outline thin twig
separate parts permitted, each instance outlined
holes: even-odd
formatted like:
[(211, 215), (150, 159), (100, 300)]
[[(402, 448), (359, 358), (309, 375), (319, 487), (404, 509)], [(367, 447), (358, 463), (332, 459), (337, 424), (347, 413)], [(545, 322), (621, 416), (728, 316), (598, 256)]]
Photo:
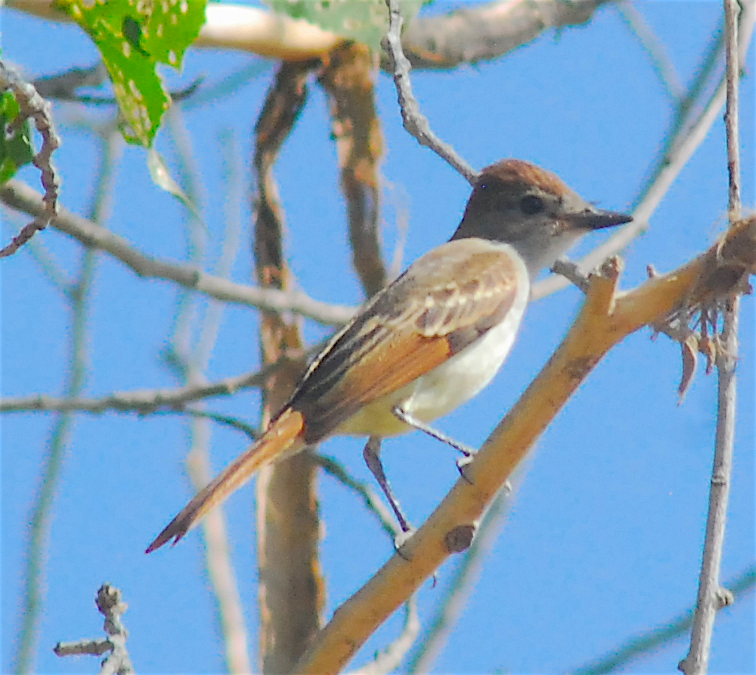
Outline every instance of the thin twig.
[[(62, 413), (54, 424), (48, 444), (48, 451), (42, 471), (39, 492), (32, 508), (26, 554), (25, 584), (21, 625), (15, 669), (17, 673), (26, 673), (32, 670), (34, 650), (43, 602), (44, 551), (47, 547), (54, 499), (58, 489), (65, 452), (70, 437), (73, 421), (71, 414)], [(70, 305), (71, 321), (69, 345), (69, 373), (65, 387), (66, 397), (78, 397), (85, 386), (87, 374), (87, 350), (89, 299), (93, 283), (96, 258), (92, 249), (86, 248), (82, 251), (78, 277), (68, 296)], [(112, 186), (114, 155), (117, 143), (113, 134), (102, 138), (101, 163), (93, 189), (91, 215), (96, 220), (104, 219)]]
[[(103, 61), (99, 60), (92, 65), (84, 68), (72, 67), (56, 74), (40, 77), (34, 80), (34, 85), (40, 95), (46, 98), (69, 101), (79, 101), (77, 90), (81, 88), (98, 88), (108, 81), (108, 73)], [(112, 103), (116, 103), (115, 98), (111, 98)]]
[[(32, 238), (26, 245), (26, 250), (32, 257), (39, 267), (42, 274), (53, 287), (59, 292), (63, 294), (70, 292), (72, 282), (55, 257), (46, 246), (41, 238)], [(10, 214), (11, 217), (3, 220), (3, 225), (7, 225), (9, 231), (14, 228), (20, 230), (23, 226), (20, 221), (21, 219)], [(12, 220), (17, 222), (7, 222)]]
[(161, 409), (179, 409), (189, 403), (217, 396), (229, 396), (244, 389), (261, 387), (270, 376), (280, 369), (288, 367), (298, 359), (287, 356), (253, 373), (230, 377), (216, 382), (188, 385), (176, 388), (155, 389), (115, 392), (102, 397), (92, 398), (74, 398), (39, 395), (0, 399), (0, 412), (20, 412), (35, 411), (58, 412), (80, 412), (94, 414), (109, 412), (130, 412), (145, 415)]
[[(355, 310), (351, 307), (335, 305), (315, 300), (301, 292), (262, 288), (233, 282), (207, 273), (190, 265), (161, 260), (142, 253), (127, 240), (86, 219), (62, 208), (50, 224), (89, 247), (104, 251), (130, 268), (141, 277), (171, 281), (199, 293), (227, 302), (257, 307), (261, 309), (299, 314), (326, 325), (342, 325), (350, 319)], [(0, 200), (12, 208), (37, 216), (43, 212), (43, 206), (39, 193), (20, 181), (12, 179), (0, 187)]]
[(42, 394), (0, 399), (0, 412), (27, 412), (31, 411), (52, 412), (79, 412), (93, 414), (101, 414), (107, 412), (125, 412), (146, 415), (164, 409), (182, 410), (185, 405), (196, 401), (219, 396), (230, 396), (239, 391), (263, 386), (268, 379), (282, 369), (287, 369), (320, 351), (327, 341), (322, 341), (307, 349), (304, 355), (298, 354), (287, 355), (255, 372), (231, 377), (208, 383), (203, 382), (176, 388), (152, 389), (116, 392), (98, 398), (66, 397), (55, 397)]
[(396, 539), (401, 531), (392, 512), (374, 489), (371, 484), (357, 479), (347, 472), (342, 464), (330, 456), (319, 453), (313, 455), (314, 459), (323, 469), (326, 473), (361, 497), (368, 511), (376, 516), (383, 530), (390, 536), (392, 544)]
[[(692, 125), (688, 126), (684, 136), (671, 145), (669, 151), (658, 162), (659, 170), (654, 181), (649, 186), (633, 213), (634, 221), (621, 228), (612, 236), (578, 262), (579, 268), (584, 271), (593, 269), (610, 256), (620, 252), (641, 233), (647, 229), (649, 219), (681, 171), (707, 136), (711, 127), (719, 117), (726, 100), (726, 84), (724, 76), (719, 86), (712, 95), (704, 110)], [(740, 31), (739, 52), (742, 61), (745, 57), (753, 33), (754, 3), (750, 2), (744, 4), (740, 19)], [(556, 292), (567, 286), (569, 282), (564, 277), (552, 276), (535, 284), (532, 293), (532, 299), (538, 299)]]
[(387, 647), (380, 650), (372, 661), (352, 672), (352, 675), (383, 675), (394, 672), (398, 669), (407, 653), (411, 648), (420, 630), (420, 623), (417, 605), (417, 593), (405, 603), (405, 619), (402, 631)]
[(400, 12), (398, 0), (386, 0), (389, 13), (389, 28), (384, 43), (384, 47), (389, 55), (400, 108), (405, 129), (422, 145), (431, 149), (446, 161), (472, 184), (478, 173), (463, 160), (452, 147), (439, 139), (433, 132), (427, 119), (422, 113), (412, 91), (409, 73), (411, 67), (402, 49), (401, 34), (403, 20)]
[[(222, 637), (227, 670), (234, 675), (253, 672), (249, 654), (249, 641), (235, 569), (231, 557), (225, 517), (222, 510), (217, 509), (203, 523), (205, 565), (217, 606), (217, 616)], [(191, 320), (196, 304), (190, 293), (177, 298), (177, 316), (171, 341), (184, 384), (190, 386), (205, 384), (205, 373), (217, 339), (225, 305), (216, 301), (210, 301), (195, 331)], [(192, 412), (194, 418), (190, 427), (190, 449), (185, 462), (194, 490), (203, 488), (212, 478), (209, 457), (211, 430), (207, 422), (211, 420), (242, 430), (253, 439), (258, 431), (238, 420), (201, 410)], [(202, 204), (200, 172), (194, 160), (191, 140), (184, 127), (181, 111), (177, 109), (168, 118), (168, 127), (177, 152), (179, 181), (192, 203)], [(230, 274), (239, 251), (241, 219), (227, 212), (220, 259), (213, 270), (218, 278), (227, 278)], [(202, 264), (206, 257), (207, 233), (200, 219), (189, 213), (186, 223), (188, 253), (195, 264)], [(221, 197), (223, 204), (241, 204), (238, 176), (232, 171), (226, 179)], [(231, 158), (226, 152), (226, 166)], [(194, 336), (197, 329), (200, 337)]]
[[(10, 256), (34, 236), (36, 232), (45, 228), (57, 212), (60, 178), (52, 162), (52, 154), (59, 148), (61, 141), (55, 130), (49, 103), (39, 95), (34, 86), (26, 81), (14, 70), (8, 67), (0, 59), (0, 92), (11, 89), (19, 106), (19, 114), (8, 126), (17, 133), (28, 119), (33, 119), (36, 128), (42, 140), (40, 151), (33, 156), (32, 163), (41, 171), (41, 182), (45, 191), (42, 199), (43, 207), (35, 219), (23, 227), (10, 243), (0, 250), (0, 258)], [(0, 133), (6, 133), (6, 129), (2, 128)]]
[[(203, 409), (186, 408), (179, 410), (164, 410), (156, 411), (152, 414), (156, 416), (171, 415), (182, 415), (199, 419), (204, 419), (212, 421), (218, 424), (235, 430), (244, 434), (250, 442), (254, 442), (260, 435), (260, 430), (237, 417)], [(209, 476), (207, 480), (200, 487), (209, 482)]]
[(629, 2), (617, 2), (616, 10), (622, 19), (627, 25), (651, 60), (652, 66), (658, 77), (665, 91), (674, 102), (683, 99), (684, 90), (674, 66), (666, 51), (664, 43), (660, 40), (637, 7)]
[(126, 644), (128, 633), (121, 619), (121, 615), (126, 612), (128, 606), (122, 599), (122, 594), (119, 589), (108, 584), (104, 584), (98, 591), (95, 600), (98, 611), (105, 617), (104, 630), (109, 637), (100, 639), (87, 639), (74, 642), (58, 643), (53, 650), (57, 656), (81, 655), (86, 654), (99, 656), (109, 651), (110, 655), (103, 661), (99, 673), (101, 675), (134, 675), (134, 670)]
[[(659, 627), (639, 634), (627, 640), (622, 644), (609, 650), (605, 655), (575, 670), (567, 671), (573, 675), (600, 675), (621, 670), (634, 660), (644, 655), (657, 650), (678, 638), (692, 627), (695, 607), (692, 607), (676, 616), (658, 623)], [(756, 584), (756, 565), (751, 567), (728, 582), (727, 587), (732, 593), (735, 600), (743, 599), (747, 592), (751, 592)]]
[[(687, 675), (702, 675), (707, 672), (715, 617), (719, 609), (731, 603), (733, 595), (720, 586), (720, 573), (733, 464), (737, 394), (736, 368), (738, 357), (739, 296), (733, 296), (726, 304), (722, 317), (723, 328), (716, 360), (718, 371), (718, 408), (715, 453), (713, 462), (706, 533), (696, 606), (688, 654), (678, 667)], [(739, 119), (739, 97), (740, 61), (738, 47), (738, 18), (739, 8), (737, 0), (724, 0), (726, 71), (726, 93), (727, 101), (725, 117), (729, 179), (729, 213), (730, 227), (739, 220), (741, 207), (740, 192)]]

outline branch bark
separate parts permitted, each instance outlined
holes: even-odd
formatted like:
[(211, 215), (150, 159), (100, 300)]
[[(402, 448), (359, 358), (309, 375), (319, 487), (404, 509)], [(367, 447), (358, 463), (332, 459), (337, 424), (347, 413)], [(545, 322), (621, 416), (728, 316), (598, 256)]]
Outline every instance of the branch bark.
[[(452, 69), (458, 66), (496, 59), (533, 40), (550, 28), (558, 29), (587, 23), (598, 8), (611, 0), (497, 0), (484, 4), (461, 8), (440, 16), (417, 16), (408, 27), (402, 39), (409, 60), (416, 69)], [(264, 57), (293, 61), (307, 60), (325, 55), (345, 40), (341, 37), (308, 23), (262, 9), (231, 3), (209, 3), (206, 10), (206, 21), (194, 46), (199, 47), (244, 50)], [(53, 21), (70, 21), (68, 15), (55, 8), (51, 0), (9, 0), (8, 5), (17, 10)], [(388, 58), (384, 53), (380, 66), (388, 72), (392, 71)]]
[[(104, 251), (130, 268), (140, 277), (160, 279), (173, 282), (207, 296), (232, 303), (257, 307), (264, 310), (293, 312), (327, 325), (341, 325), (350, 319), (354, 312), (354, 308), (335, 305), (315, 300), (298, 291), (263, 288), (242, 284), (209, 274), (193, 266), (157, 259), (138, 250), (127, 240), (92, 222), (61, 207), (58, 214), (50, 223), (52, 227), (76, 239), (86, 246)], [(12, 179), (0, 187), (0, 200), (8, 206), (36, 217), (43, 214), (44, 204), (39, 193), (21, 181)]]
[[(705, 543), (689, 652), (678, 668), (687, 675), (703, 675), (708, 672), (708, 668), (714, 621), (718, 610), (732, 602), (732, 594), (720, 586), (720, 575), (734, 454), (735, 424), (737, 397), (737, 381), (736, 370), (739, 346), (738, 332), (740, 299), (736, 296), (728, 301), (722, 313), (722, 332), (716, 360), (718, 372), (718, 411), (715, 450), (713, 462)], [(729, 216), (731, 229), (740, 217), (741, 199), (739, 141), (739, 94), (740, 62), (738, 46), (738, 20), (739, 8), (737, 0), (724, 0), (727, 103), (725, 117), (729, 179)]]
[(385, 286), (388, 276), (381, 249), (380, 228), (380, 187), (379, 161), (383, 153), (383, 137), (375, 103), (373, 76), (375, 65), (368, 46), (356, 43), (347, 43), (336, 48), (327, 57), (324, 68), (318, 79), (329, 99), (332, 132), (335, 139), (341, 175), (341, 186), (347, 206), (350, 244), (352, 249), (353, 264), (368, 298)]
[[(318, 630), (324, 603), (324, 585), (319, 558), (320, 526), (316, 479), (317, 465), (309, 452), (303, 452), (261, 471), (256, 485), (260, 615), (260, 657), (263, 673), (289, 673)], [(318, 65), (318, 61), (300, 64), (283, 63), (277, 73), (256, 126), (254, 161), (257, 191), (255, 207), (254, 247), (257, 281), (261, 286), (285, 291), (293, 285), (292, 274), (286, 262), (283, 247), (284, 217), (273, 172), (274, 165), (283, 144), (290, 134), (307, 99), (307, 80)], [(261, 321), (261, 349), (263, 363), (275, 362), (291, 350), (303, 352), (299, 321), (275, 312), (264, 312)], [(294, 367), (279, 371), (267, 380), (263, 395), (263, 427), (288, 400), (305, 366), (303, 359)]]
[[(740, 222), (707, 252), (671, 273), (653, 278), (631, 292), (618, 293), (619, 262), (616, 258), (604, 265), (601, 274), (594, 275), (582, 310), (563, 342), (538, 376), (490, 436), (466, 471), (469, 481), (460, 479), (426, 522), (368, 583), (339, 608), (298, 665), (296, 673), (338, 673), (371, 635), (450, 555), (449, 536), (463, 529), (474, 528), (512, 472), (570, 397), (608, 351), (630, 334), (644, 326), (661, 321), (683, 304), (692, 307), (710, 297), (712, 293), (733, 294), (743, 274), (756, 272), (756, 218)], [(723, 268), (731, 272), (732, 283), (725, 289), (720, 286)]]

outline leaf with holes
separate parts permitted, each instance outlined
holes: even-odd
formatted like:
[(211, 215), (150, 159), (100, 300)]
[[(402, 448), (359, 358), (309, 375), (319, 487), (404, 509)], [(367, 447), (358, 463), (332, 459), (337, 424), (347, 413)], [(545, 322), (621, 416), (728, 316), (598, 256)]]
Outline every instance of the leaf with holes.
[(185, 51), (196, 38), (205, 18), (206, 0), (112, 0), (106, 2), (91, 0), (58, 0), (58, 5), (70, 14), (90, 36), (99, 48), (112, 80), (115, 94), (125, 121), (124, 135), (128, 141), (150, 147), (163, 115), (171, 103), (155, 67), (158, 61), (180, 69)]
[[(299, 19), (303, 19), (326, 30), (366, 44), (376, 51), (380, 48), (380, 42), (388, 30), (388, 11), (385, 0), (265, 0), (274, 11)], [(428, 0), (400, 0), (400, 6), (405, 22), (413, 17)]]
[(6, 91), (0, 97), (0, 185), (8, 180), (23, 166), (32, 162), (35, 153), (31, 140), (31, 126), (28, 119), (9, 127), (18, 117), (20, 109), (14, 95), (11, 91)]

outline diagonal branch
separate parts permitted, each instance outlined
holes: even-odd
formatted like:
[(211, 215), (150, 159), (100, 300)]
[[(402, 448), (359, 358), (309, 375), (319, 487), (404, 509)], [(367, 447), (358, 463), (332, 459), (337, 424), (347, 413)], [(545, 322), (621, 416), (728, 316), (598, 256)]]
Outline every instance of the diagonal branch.
[[(238, 283), (209, 274), (189, 265), (157, 259), (141, 252), (125, 239), (92, 222), (61, 207), (59, 213), (50, 223), (56, 229), (76, 239), (86, 246), (104, 251), (130, 268), (140, 277), (160, 279), (173, 282), (207, 296), (232, 303), (252, 306), (267, 310), (300, 314), (317, 322), (330, 325), (340, 325), (349, 320), (354, 312), (354, 308), (317, 301), (299, 291), (262, 288)], [(37, 217), (43, 214), (44, 205), (38, 192), (22, 182), (13, 179), (0, 186), (0, 201), (13, 208)]]
[[(630, 334), (646, 325), (659, 322), (683, 304), (693, 306), (709, 297), (721, 280), (722, 264), (733, 273), (733, 284), (738, 283), (743, 274), (756, 271), (756, 217), (739, 223), (708, 251), (672, 273), (653, 278), (631, 292), (616, 293), (620, 263), (616, 258), (603, 266), (602, 274), (594, 276), (581, 312), (563, 342), (538, 376), (495, 430), (467, 468), (468, 480), (460, 479), (426, 522), (368, 583), (339, 608), (297, 667), (297, 673), (336, 673), (344, 667), (373, 632), (451, 555), (457, 534), (472, 531), (512, 472), (575, 391), (609, 350)], [(732, 287), (716, 289), (726, 295), (733, 293)]]
[(389, 28), (383, 45), (390, 58), (390, 71), (393, 75), (404, 127), (420, 144), (433, 150), (472, 184), (478, 174), (451, 146), (437, 137), (430, 127), (428, 120), (422, 113), (412, 91), (409, 75), (411, 66), (403, 51), (401, 37), (403, 21), (400, 11), (398, 0), (386, 0), (389, 16)]
[[(636, 635), (611, 649), (608, 653), (572, 671), (568, 671), (570, 675), (601, 675), (626, 669), (632, 661), (662, 648), (689, 631), (693, 623), (694, 608), (690, 608), (677, 615), (657, 623), (655, 628)], [(753, 565), (728, 581), (727, 587), (732, 593), (735, 600), (741, 600), (756, 587), (756, 566)]]
[[(632, 213), (634, 221), (620, 228), (602, 244), (594, 249), (578, 262), (581, 269), (586, 270), (592, 269), (608, 256), (620, 253), (638, 236), (647, 229), (649, 219), (682, 170), (706, 138), (713, 124), (719, 119), (726, 100), (726, 81), (724, 76), (701, 114), (687, 129), (684, 135), (671, 145), (668, 152), (658, 161), (658, 171), (642, 198)], [(751, 42), (756, 14), (756, 6), (754, 2), (745, 2), (740, 17), (740, 39), (738, 47), (741, 61), (745, 60), (748, 48)], [(553, 276), (536, 283), (533, 288), (532, 299), (538, 299), (551, 294), (565, 287), (569, 283), (564, 278)]]

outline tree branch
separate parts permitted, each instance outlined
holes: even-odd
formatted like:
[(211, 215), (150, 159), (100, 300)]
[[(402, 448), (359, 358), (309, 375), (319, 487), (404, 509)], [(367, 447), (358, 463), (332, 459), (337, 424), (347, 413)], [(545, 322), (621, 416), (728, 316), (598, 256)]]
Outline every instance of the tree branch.
[[(658, 628), (638, 634), (608, 651), (605, 655), (586, 664), (575, 670), (567, 671), (572, 675), (602, 675), (620, 670), (634, 660), (644, 655), (659, 649), (676, 639), (689, 630), (693, 623), (693, 618), (695, 606), (676, 616), (657, 623)], [(732, 592), (735, 599), (741, 599), (756, 586), (756, 566), (752, 566), (728, 582), (727, 586)]]
[[(354, 312), (354, 308), (317, 301), (298, 291), (283, 291), (276, 289), (266, 289), (238, 283), (209, 274), (189, 265), (164, 261), (142, 253), (123, 238), (92, 222), (61, 207), (59, 213), (50, 223), (56, 229), (76, 239), (86, 246), (104, 251), (130, 268), (140, 277), (160, 279), (173, 282), (207, 296), (232, 303), (256, 307), (267, 310), (300, 314), (317, 322), (329, 325), (341, 325), (350, 319)], [(0, 186), (0, 200), (11, 207), (34, 216), (42, 215), (44, 207), (39, 193), (20, 181), (13, 179)]]
[(450, 555), (449, 536), (463, 529), (473, 528), (520, 461), (574, 392), (608, 351), (628, 335), (644, 326), (662, 320), (682, 304), (694, 306), (716, 290), (722, 267), (742, 273), (756, 271), (756, 217), (738, 223), (710, 250), (672, 273), (655, 277), (631, 292), (616, 293), (620, 265), (616, 259), (604, 265), (602, 273), (594, 276), (581, 312), (565, 339), (539, 375), (494, 431), (467, 468), (468, 480), (460, 479), (426, 522), (368, 583), (341, 606), (298, 665), (296, 673), (338, 673), (385, 619), (413, 594), (422, 583)]
[(362, 284), (366, 297), (370, 297), (386, 285), (388, 275), (381, 251), (380, 222), (380, 198), (381, 194), (379, 162), (383, 153), (383, 138), (380, 121), (376, 109), (373, 79), (375, 71), (374, 57), (367, 46), (357, 43), (348, 43), (338, 47), (329, 54), (318, 80), (328, 96), (332, 132), (335, 139), (341, 177), (341, 187), (347, 207), (349, 234), (353, 264)]
[[(648, 188), (644, 196), (633, 212), (634, 220), (621, 228), (602, 244), (594, 249), (576, 264), (583, 270), (590, 270), (610, 256), (620, 253), (638, 236), (647, 229), (649, 219), (681, 171), (707, 136), (712, 125), (718, 120), (726, 99), (726, 83), (724, 75), (722, 81), (709, 100), (704, 110), (698, 118), (659, 161), (659, 170), (653, 182)], [(740, 19), (740, 39), (738, 47), (742, 62), (745, 58), (753, 33), (754, 16), (756, 12), (753, 1), (744, 4)], [(566, 279), (554, 276), (535, 283), (531, 295), (532, 299), (542, 298), (566, 287), (568, 283)]]
[[(728, 298), (722, 316), (721, 348), (717, 349), (718, 387), (718, 410), (715, 449), (713, 462), (705, 543), (689, 652), (678, 668), (687, 675), (703, 675), (708, 672), (708, 667), (714, 622), (718, 610), (732, 602), (732, 594), (720, 586), (720, 575), (734, 454), (735, 422), (737, 407), (737, 383), (736, 370), (739, 346), (739, 296)], [(738, 45), (738, 20), (739, 6), (737, 0), (724, 0), (727, 103), (725, 117), (729, 179), (729, 209), (730, 228), (735, 227), (741, 211), (741, 186), (738, 125), (740, 64)]]
[(478, 173), (448, 144), (439, 139), (433, 132), (427, 119), (422, 113), (412, 91), (409, 73), (411, 66), (402, 49), (401, 33), (403, 21), (399, 8), (398, 0), (385, 0), (389, 13), (389, 28), (383, 44), (390, 60), (390, 72), (392, 72), (397, 91), (399, 104), (405, 129), (422, 145), (430, 148), (462, 175), (472, 184)]
[[(462, 65), (496, 59), (533, 40), (547, 30), (585, 24), (607, 0), (497, 0), (485, 4), (460, 8), (439, 16), (417, 16), (407, 28), (402, 39), (405, 51), (415, 69), (450, 69)], [(194, 45), (198, 47), (245, 50), (265, 57), (290, 61), (307, 60), (325, 55), (342, 42), (343, 38), (306, 22), (255, 7), (221, 2), (209, 3), (206, 9), (206, 20)], [(68, 15), (57, 9), (50, 0), (8, 0), (11, 8), (54, 21), (70, 21)], [(390, 73), (393, 69), (387, 55), (383, 55), (381, 66)]]
[[(259, 660), (264, 673), (289, 672), (319, 629), (325, 598), (325, 583), (319, 552), (322, 531), (317, 493), (317, 467), (310, 452), (302, 452), (261, 470), (256, 483), (256, 531), (258, 564)], [(307, 101), (309, 80), (320, 62), (281, 63), (268, 91), (264, 105), (255, 125), (254, 146), (255, 199), (253, 241), (255, 274), (261, 286), (286, 290), (294, 285), (294, 276), (286, 261), (284, 245), (284, 212), (274, 174), (274, 166)], [(263, 362), (277, 361), (285, 353), (303, 349), (301, 321), (280, 313), (264, 312), (260, 324), (260, 348)], [(303, 359), (297, 368), (287, 369), (268, 379), (262, 391), (262, 425), (266, 426), (291, 396), (305, 364)]]
[[(36, 395), (0, 399), (0, 412), (24, 412), (35, 411), (58, 412), (81, 412), (93, 414), (100, 414), (111, 411), (136, 413), (146, 415), (161, 409), (180, 409), (189, 403), (216, 396), (228, 396), (244, 389), (260, 387), (276, 372), (296, 365), (302, 361), (299, 355), (287, 355), (255, 372), (226, 378), (216, 382), (194, 384), (176, 388), (160, 389), (151, 389), (117, 392), (98, 398), (73, 398)], [(317, 349), (322, 345), (316, 345), (313, 350)]]
[(34, 236), (36, 232), (45, 228), (57, 212), (60, 178), (52, 162), (52, 154), (59, 148), (61, 141), (54, 128), (50, 104), (40, 95), (32, 84), (24, 81), (18, 73), (7, 67), (0, 59), (0, 92), (12, 90), (19, 108), (19, 115), (5, 128), (0, 129), (3, 134), (12, 129), (20, 130), (28, 119), (32, 119), (42, 140), (41, 150), (34, 155), (32, 162), (41, 172), (41, 183), (45, 190), (42, 200), (43, 208), (37, 217), (22, 228), (18, 235), (13, 238), (11, 242), (0, 250), (0, 258), (10, 256)]
[(56, 655), (63, 656), (89, 654), (98, 656), (110, 651), (110, 655), (103, 661), (99, 675), (134, 675), (134, 669), (126, 645), (128, 633), (121, 619), (121, 615), (127, 610), (128, 606), (122, 599), (122, 594), (120, 590), (108, 584), (104, 584), (98, 591), (95, 600), (99, 612), (105, 617), (104, 628), (108, 638), (92, 640), (82, 640), (74, 642), (56, 644), (54, 651)]

